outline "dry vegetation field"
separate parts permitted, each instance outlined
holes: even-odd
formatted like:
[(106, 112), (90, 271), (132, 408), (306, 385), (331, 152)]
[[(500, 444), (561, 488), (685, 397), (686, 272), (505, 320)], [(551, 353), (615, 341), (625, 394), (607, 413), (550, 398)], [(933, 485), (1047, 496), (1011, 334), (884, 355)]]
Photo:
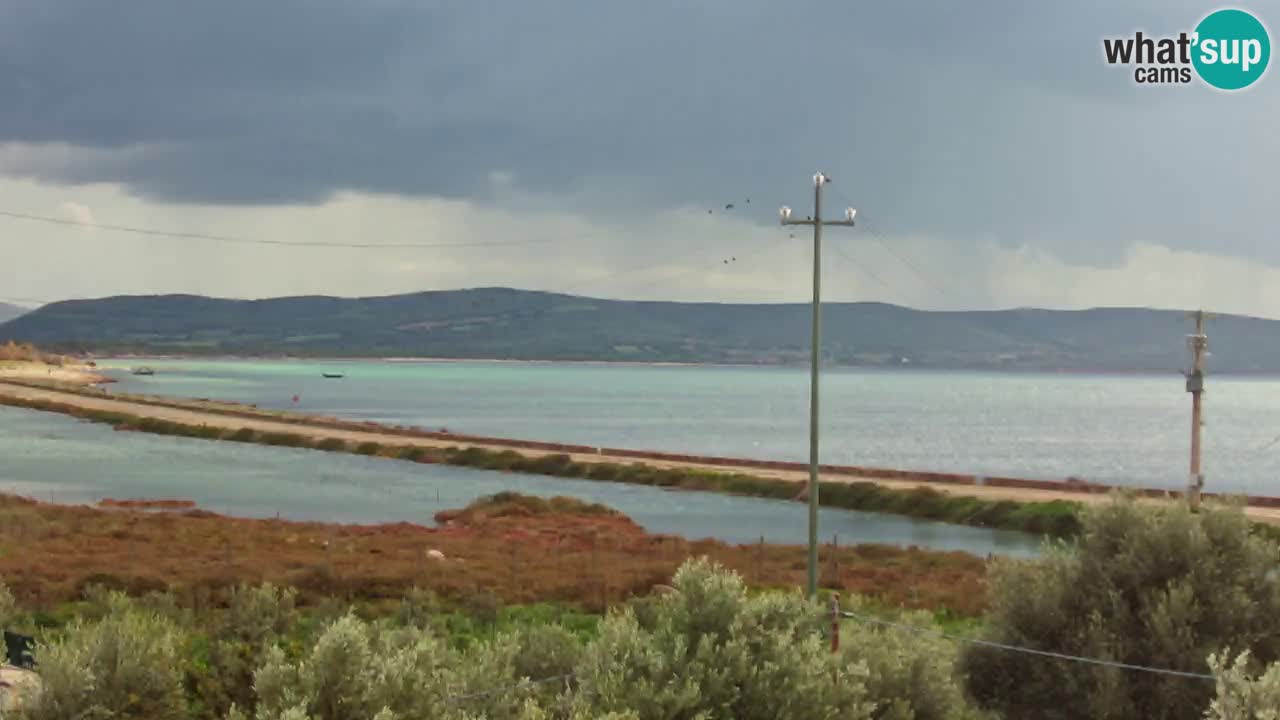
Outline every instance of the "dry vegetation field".
[[(233, 585), (266, 581), (298, 589), (303, 604), (331, 597), (364, 602), (396, 601), (415, 587), (457, 604), (556, 602), (596, 611), (669, 582), (679, 563), (692, 556), (708, 556), (737, 571), (755, 587), (800, 586), (805, 578), (805, 549), (799, 546), (737, 545), (650, 534), (614, 510), (566, 498), (548, 500), (507, 493), (477, 502), (465, 510), (439, 513), (437, 528), (405, 523), (361, 526), (226, 517), (187, 507), (185, 502), (117, 502), (98, 507), (56, 505), (0, 495), (0, 574), (20, 604), (33, 610), (50, 609), (81, 596), (87, 587), (98, 585), (138, 594), (153, 590), (171, 590), (183, 604), (197, 608), (216, 601)], [(822, 549), (822, 586), (865, 595), (887, 606), (941, 610), (960, 616), (980, 615), (985, 606), (985, 561), (972, 555), (869, 545)]]

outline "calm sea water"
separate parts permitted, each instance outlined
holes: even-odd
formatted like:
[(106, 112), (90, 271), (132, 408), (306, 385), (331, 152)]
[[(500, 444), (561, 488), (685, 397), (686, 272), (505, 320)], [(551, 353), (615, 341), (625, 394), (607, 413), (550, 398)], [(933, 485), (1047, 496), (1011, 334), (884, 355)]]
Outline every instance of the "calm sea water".
[[(148, 360), (159, 374), (143, 378), (121, 372), (118, 390), (224, 399), (460, 432), (609, 446), (800, 461), (807, 460), (808, 378), (806, 369), (459, 362), (436, 363)], [(1189, 399), (1180, 376), (1107, 376), (910, 371), (833, 370), (824, 373), (822, 391), (823, 462), (1052, 479), (1075, 476), (1100, 482), (1171, 488), (1185, 487), (1189, 437)], [(1210, 376), (1205, 400), (1204, 465), (1209, 489), (1280, 495), (1280, 380)], [(345, 371), (345, 379), (323, 380), (321, 371)], [(130, 363), (105, 363), (121, 371)]]
[[(93, 502), (105, 498), (189, 498), (205, 509), (242, 516), (369, 523), (399, 521), (430, 524), (436, 510), (462, 507), (477, 497), (509, 489), (542, 496), (567, 495), (602, 503), (624, 512), (652, 532), (748, 543), (763, 537), (769, 542), (802, 544), (807, 541), (807, 509), (803, 504), (690, 492), (668, 492), (656, 488), (499, 473), (295, 449), (275, 448), (128, 433), (58, 415), (0, 407), (0, 490), (58, 502)], [(1036, 552), (1038, 541), (1024, 534), (945, 525), (871, 513), (823, 510), (820, 519), (824, 540), (837, 534), (841, 543), (875, 542), (984, 553), (1024, 555)]]

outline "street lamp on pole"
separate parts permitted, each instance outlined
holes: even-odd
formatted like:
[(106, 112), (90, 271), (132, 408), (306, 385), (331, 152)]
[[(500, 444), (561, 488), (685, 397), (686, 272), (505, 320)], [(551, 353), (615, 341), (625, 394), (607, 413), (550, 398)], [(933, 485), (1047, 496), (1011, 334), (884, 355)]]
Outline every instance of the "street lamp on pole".
[(809, 510), (808, 517), (808, 593), (811, 598), (817, 595), (819, 481), (819, 388), (821, 309), (821, 246), (822, 230), (825, 225), (853, 227), (856, 209), (847, 207), (843, 221), (824, 221), (821, 216), (823, 186), (832, 180), (821, 172), (814, 175), (814, 212), (812, 217), (802, 220), (791, 218), (791, 208), (784, 206), (780, 209), (781, 225), (812, 225), (814, 229), (812, 322), (811, 337), (810, 430), (810, 447), (808, 497)]

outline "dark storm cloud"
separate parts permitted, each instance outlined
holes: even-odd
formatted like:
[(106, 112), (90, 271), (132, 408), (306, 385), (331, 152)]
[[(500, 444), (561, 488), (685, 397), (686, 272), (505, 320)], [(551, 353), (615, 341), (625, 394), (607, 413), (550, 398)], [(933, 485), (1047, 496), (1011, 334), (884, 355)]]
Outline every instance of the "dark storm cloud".
[(521, 186), (546, 193), (613, 186), (627, 190), (615, 203), (638, 213), (662, 203), (714, 204), (750, 196), (762, 222), (780, 200), (803, 208), (809, 175), (819, 167), (837, 176), (835, 202), (854, 201), (884, 231), (932, 234), (957, 243), (988, 235), (1006, 243), (1030, 242), (1076, 262), (1109, 263), (1133, 240), (1280, 260), (1280, 250), (1258, 240), (1277, 165), (1265, 111), (1275, 109), (1275, 78), (1243, 97), (1224, 97), (1200, 88), (1137, 88), (1122, 70), (1101, 63), (1101, 38), (1143, 28), (1160, 33), (1186, 29), (1207, 9), (1190, 3), (898, 2), (691, 0), (684, 2), (329, 2), (225, 0), (219, 3), (44, 1), (0, 7), (0, 142), (66, 142), (93, 149), (130, 149), (24, 172), (57, 182), (119, 181), (146, 198), (216, 203), (318, 202), (339, 189), (466, 197), (484, 192), (491, 171), (511, 171)]

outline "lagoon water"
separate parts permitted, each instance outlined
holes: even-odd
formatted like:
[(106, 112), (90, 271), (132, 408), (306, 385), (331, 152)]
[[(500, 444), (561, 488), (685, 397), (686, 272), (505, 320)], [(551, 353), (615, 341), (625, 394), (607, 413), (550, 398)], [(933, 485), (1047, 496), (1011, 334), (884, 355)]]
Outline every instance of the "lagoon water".
[[(653, 532), (747, 544), (762, 537), (769, 542), (802, 544), (807, 538), (807, 512), (805, 504), (692, 492), (669, 492), (658, 488), (493, 472), (304, 450), (116, 432), (107, 426), (82, 422), (63, 415), (0, 407), (0, 490), (62, 503), (95, 502), (103, 498), (189, 498), (208, 510), (242, 516), (369, 523), (403, 521), (430, 524), (436, 510), (462, 507), (477, 497), (509, 489), (542, 496), (568, 495), (614, 507)], [(1027, 555), (1037, 551), (1040, 541), (1025, 534), (946, 525), (878, 514), (823, 509), (820, 519), (824, 541), (836, 535), (841, 543), (875, 542), (984, 553)]]
[[(808, 376), (804, 368), (656, 366), (556, 363), (185, 360), (148, 360), (156, 376), (131, 377), (127, 360), (102, 363), (120, 378), (119, 391), (215, 398), (458, 432), (606, 446), (800, 461), (807, 460)], [(910, 469), (1058, 479), (1074, 476), (1099, 482), (1179, 489), (1185, 486), (1189, 436), (1189, 401), (1181, 375), (1115, 376), (835, 369), (823, 373), (823, 462)], [(1280, 496), (1280, 379), (1210, 376), (1205, 399), (1204, 464), (1209, 489)], [(322, 379), (321, 371), (345, 371), (344, 379)]]

